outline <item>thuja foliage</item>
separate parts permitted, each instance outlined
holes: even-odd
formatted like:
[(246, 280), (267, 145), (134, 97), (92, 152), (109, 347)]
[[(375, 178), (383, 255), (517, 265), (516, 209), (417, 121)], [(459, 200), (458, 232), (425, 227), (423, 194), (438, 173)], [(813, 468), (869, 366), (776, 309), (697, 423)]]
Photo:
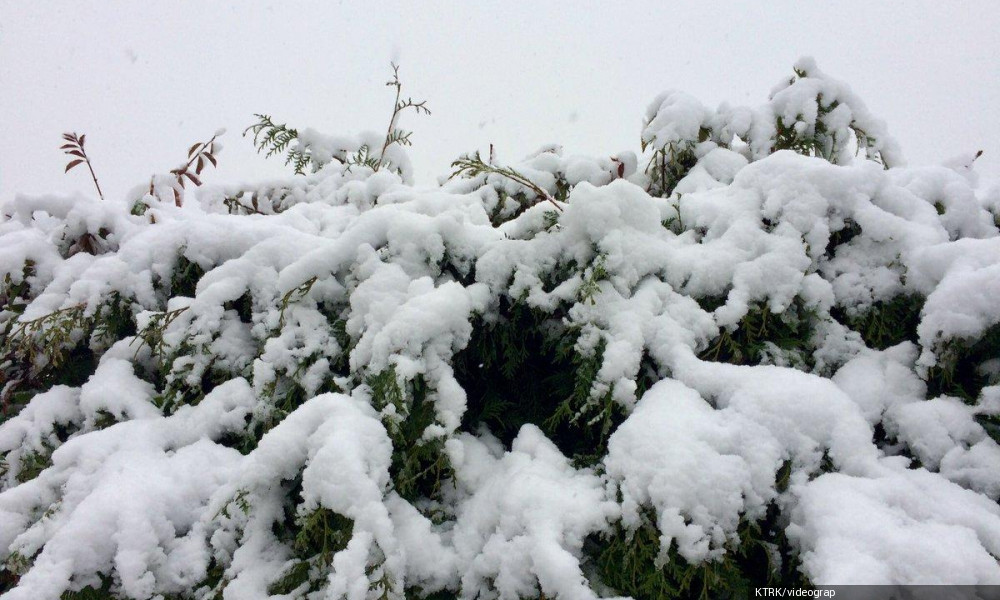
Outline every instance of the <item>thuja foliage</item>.
[(253, 142), (256, 149), (267, 157), (287, 151), (285, 164), (292, 166), (295, 174), (304, 174), (306, 168), (312, 161), (307, 151), (288, 146), (297, 139), (299, 134), (297, 129), (289, 127), (285, 124), (277, 124), (273, 122), (271, 116), (264, 114), (253, 114), (259, 120), (243, 131), (244, 138), (249, 133), (253, 133)]
[(350, 169), (354, 167), (363, 167), (377, 171), (390, 163), (387, 152), (393, 146), (403, 147), (412, 145), (412, 132), (398, 127), (400, 116), (407, 111), (427, 115), (431, 114), (426, 102), (402, 97), (402, 83), (399, 78), (399, 66), (392, 62), (392, 78), (385, 85), (395, 89), (395, 98), (388, 126), (380, 147), (366, 142), (355, 145), (348, 143), (325, 149), (329, 154), (329, 158), (317, 153), (314, 141), (303, 142), (298, 129), (274, 122), (271, 116), (266, 114), (253, 114), (258, 120), (243, 132), (244, 137), (251, 133), (255, 148), (266, 157), (286, 153), (285, 165), (292, 165), (295, 174), (302, 175), (309, 166), (314, 172), (320, 169), (330, 160), (335, 160)]

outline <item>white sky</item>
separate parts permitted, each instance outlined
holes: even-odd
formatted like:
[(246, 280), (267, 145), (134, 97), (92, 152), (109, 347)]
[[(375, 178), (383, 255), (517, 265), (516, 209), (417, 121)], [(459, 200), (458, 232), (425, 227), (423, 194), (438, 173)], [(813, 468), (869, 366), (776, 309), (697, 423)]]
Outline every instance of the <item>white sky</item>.
[(478, 3), (473, 6), (430, 2), (395, 3), (142, 1), (0, 2), (0, 202), (20, 193), (92, 191), (85, 168), (64, 175), (60, 133), (71, 130), (87, 134), (87, 149), (106, 195), (118, 195), (183, 162), (187, 146), (227, 127), (219, 170), (205, 175), (206, 182), (252, 181), (291, 172), (278, 159), (260, 159), (240, 133), (259, 111), (298, 127), (335, 134), (384, 129), (393, 99), (385, 85), (391, 58), (400, 61), (404, 93), (428, 101), (432, 116), (408, 117), (403, 124), (414, 131), (412, 155), (418, 183), (432, 184), (459, 153), (496, 144), (500, 160), (516, 160), (545, 143), (558, 142), (570, 153), (602, 154), (637, 148), (645, 105), (659, 92), (673, 87), (691, 93), (708, 105), (761, 103), (800, 55), (814, 55), (823, 71), (849, 82), (898, 139), (910, 164), (936, 163), (958, 153), (983, 149), (978, 170), (992, 177), (1000, 174), (1000, 13), (996, 0), (954, 2), (722, 3), (524, 3)]

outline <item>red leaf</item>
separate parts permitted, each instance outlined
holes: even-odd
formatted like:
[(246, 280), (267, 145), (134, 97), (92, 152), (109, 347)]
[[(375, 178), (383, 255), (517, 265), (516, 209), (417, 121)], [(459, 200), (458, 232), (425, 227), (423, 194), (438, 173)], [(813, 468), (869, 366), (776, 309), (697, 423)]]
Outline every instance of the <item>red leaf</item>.
[(199, 157), (197, 162), (196, 169), (196, 174), (200, 175), (204, 167), (204, 160), (200, 157)]
[(624, 163), (619, 163), (617, 169), (617, 173), (619, 178), (623, 178), (624, 176), (625, 171), (625, 167)]
[(201, 143), (199, 142), (193, 145), (189, 148), (188, 157), (191, 157), (194, 153), (195, 151)]
[(217, 167), (217, 162), (214, 156), (210, 153), (205, 153), (201, 156), (204, 156), (206, 158), (211, 162), (213, 166)]
[(202, 184), (200, 180), (196, 175), (186, 171), (185, 170), (184, 175), (188, 177), (189, 180), (197, 186), (199, 186)]
[(182, 206), (182, 201), (180, 193), (178, 190), (174, 189), (175, 204), (178, 208)]
[(85, 159), (86, 157), (81, 151), (77, 150), (74, 150), (66, 152), (66, 154), (80, 157)]
[(69, 144), (65, 144), (60, 147), (60, 149), (76, 149), (79, 147), (76, 145), (71, 143)]
[(79, 145), (82, 147), (84, 144), (85, 139), (86, 135), (84, 134), (79, 137)]
[(67, 133), (63, 133), (65, 134), (62, 134), (63, 139), (68, 140), (66, 141), (74, 142), (75, 140), (75, 136), (73, 136)]
[(65, 169), (64, 173), (69, 171), (72, 168), (78, 165), (79, 164), (84, 162), (85, 161), (81, 159), (77, 159), (68, 163)]

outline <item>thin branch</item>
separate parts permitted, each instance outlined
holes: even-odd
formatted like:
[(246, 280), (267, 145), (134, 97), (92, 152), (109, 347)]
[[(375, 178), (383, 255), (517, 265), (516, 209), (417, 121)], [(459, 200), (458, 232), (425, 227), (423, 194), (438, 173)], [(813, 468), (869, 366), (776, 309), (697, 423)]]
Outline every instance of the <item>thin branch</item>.
[(89, 170), (94, 184), (100, 198), (103, 202), (104, 197), (91, 163), (84, 147), (86, 134), (78, 136), (75, 132), (73, 133), (64, 133), (62, 137), (67, 143), (60, 147), (66, 154), (78, 158), (71, 160), (67, 165), (64, 172), (67, 172), (80, 163), (85, 163)]
[(402, 140), (408, 145), (409, 143), (409, 133), (404, 133), (396, 134), (396, 122), (400, 114), (407, 108), (413, 108), (418, 114), (422, 111), (429, 115), (430, 111), (426, 106), (426, 101), (416, 102), (411, 98), (401, 102), (401, 91), (402, 85), (398, 77), (399, 66), (394, 63), (390, 63), (393, 70), (393, 79), (385, 84), (388, 86), (395, 87), (396, 92), (393, 112), (389, 122), (382, 149), (373, 170), (378, 171), (382, 166), (387, 148), (393, 144)]
[(388, 86), (395, 86), (396, 92), (394, 104), (394, 108), (387, 130), (384, 143), (380, 153), (379, 159), (374, 170), (377, 171), (381, 166), (386, 151), (390, 143), (390, 138), (394, 128), (396, 120), (400, 111), (399, 102), (401, 94), (401, 83), (398, 78), (398, 72), (399, 66), (394, 63), (390, 63), (393, 70), (393, 80), (385, 84)]
[(458, 168), (448, 179), (461, 175), (475, 176), (484, 173), (497, 174), (512, 180), (534, 191), (538, 197), (551, 203), (561, 213), (563, 209), (552, 195), (522, 174), (509, 167), (497, 167), (483, 162), (478, 152), (471, 158), (460, 158), (452, 163), (452, 167)]

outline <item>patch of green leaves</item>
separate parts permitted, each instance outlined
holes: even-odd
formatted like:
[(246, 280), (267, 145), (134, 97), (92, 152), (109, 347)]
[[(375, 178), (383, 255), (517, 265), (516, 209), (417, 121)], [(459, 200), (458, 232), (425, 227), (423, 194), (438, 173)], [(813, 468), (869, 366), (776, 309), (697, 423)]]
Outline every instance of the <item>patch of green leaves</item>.
[(383, 413), (383, 421), (393, 443), (390, 476), (396, 491), (401, 497), (411, 501), (421, 498), (437, 498), (444, 483), (451, 478), (453, 472), (441, 439), (424, 439), (424, 431), (435, 423), (436, 417), (433, 401), (433, 391), (429, 389), (421, 376), (406, 382), (400, 382), (392, 366), (370, 376), (365, 380), (372, 393), (373, 405)]
[(298, 139), (299, 133), (297, 129), (289, 127), (285, 124), (275, 123), (270, 115), (264, 114), (253, 114), (257, 121), (244, 130), (243, 134), (244, 138), (249, 134), (253, 134), (253, 143), (258, 153), (264, 153), (266, 159), (267, 158), (287, 151), (285, 164), (293, 167), (295, 174), (300, 175), (304, 174), (306, 168), (313, 161), (309, 151), (290, 146), (292, 142)]
[[(767, 305), (762, 303), (753, 304), (735, 329), (724, 329), (708, 348), (700, 353), (700, 359), (741, 365), (755, 365), (775, 352), (808, 366), (812, 355), (807, 351), (811, 348), (812, 324), (816, 316), (797, 299), (781, 313), (773, 313)], [(715, 298), (705, 298), (698, 301), (706, 311), (722, 305), (723, 300)]]
[[(694, 152), (696, 144), (690, 140), (682, 142), (670, 142), (655, 150), (646, 167), (645, 171), (650, 180), (648, 191), (651, 195), (665, 197), (669, 197), (677, 185), (697, 163), (697, 157)], [(702, 129), (702, 137), (708, 138), (707, 130)], [(644, 141), (642, 145), (642, 151), (646, 150), (648, 143)]]

